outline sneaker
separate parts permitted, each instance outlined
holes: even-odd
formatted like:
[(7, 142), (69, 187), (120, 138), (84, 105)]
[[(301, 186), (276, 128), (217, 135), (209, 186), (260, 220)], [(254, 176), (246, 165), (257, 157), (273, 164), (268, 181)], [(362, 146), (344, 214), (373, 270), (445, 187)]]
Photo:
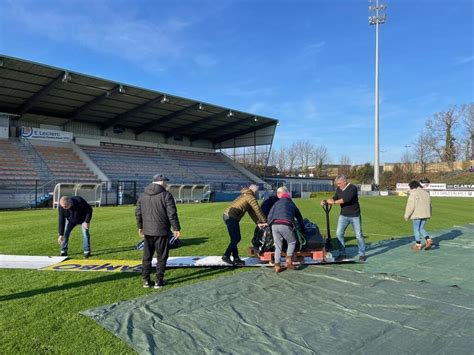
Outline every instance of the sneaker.
[(368, 258), (364, 255), (360, 255), (362, 256), (359, 256), (359, 262), (365, 262), (367, 259)]
[(239, 258), (233, 260), (233, 264), (236, 266), (245, 266), (245, 261)]
[(222, 259), (223, 262), (229, 265), (234, 265), (233, 261), (229, 258), (231, 257), (223, 256)]
[(427, 250), (431, 249), (432, 245), (432, 240), (431, 238), (427, 238), (426, 241), (425, 250)]
[(68, 256), (67, 252), (61, 251), (60, 254), (60, 256)]
[(344, 254), (339, 254), (335, 259), (336, 262), (338, 262), (342, 261), (346, 259), (346, 255)]
[(274, 268), (276, 273), (280, 273), (282, 270), (281, 265), (275, 264)]
[(416, 244), (412, 245), (411, 249), (415, 251), (419, 251), (422, 250), (422, 246), (421, 243), (414, 243)]
[(85, 252), (87, 253), (84, 253), (83, 257), (84, 259), (88, 259), (91, 255), (91, 253), (89, 252)]
[(166, 281), (162, 279), (160, 279), (155, 283), (154, 288), (154, 289), (158, 289), (166, 285)]
[(145, 279), (143, 282), (143, 288), (150, 288), (152, 287), (152, 283), (149, 279)]

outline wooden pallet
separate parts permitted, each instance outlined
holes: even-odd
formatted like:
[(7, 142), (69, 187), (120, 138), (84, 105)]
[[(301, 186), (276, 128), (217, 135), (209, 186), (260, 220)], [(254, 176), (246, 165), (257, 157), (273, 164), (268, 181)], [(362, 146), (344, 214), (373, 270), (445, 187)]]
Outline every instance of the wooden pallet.
[[(293, 256), (294, 261), (304, 260), (305, 257), (309, 257), (313, 260), (324, 262), (325, 260), (325, 252), (324, 247), (323, 249), (310, 251), (299, 251), (294, 253)], [(261, 261), (271, 262), (274, 256), (274, 252), (264, 252), (261, 256), (255, 248), (251, 247), (249, 249), (250, 254), (253, 256), (259, 257)], [(286, 257), (286, 252), (281, 252), (282, 257)]]

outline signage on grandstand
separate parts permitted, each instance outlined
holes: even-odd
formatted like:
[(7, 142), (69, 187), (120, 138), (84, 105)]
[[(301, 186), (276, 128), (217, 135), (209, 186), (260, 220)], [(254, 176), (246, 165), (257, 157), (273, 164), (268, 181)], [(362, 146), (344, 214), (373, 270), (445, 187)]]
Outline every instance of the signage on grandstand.
[(20, 136), (24, 138), (31, 139), (35, 139), (52, 141), (61, 142), (70, 142), (74, 135), (70, 132), (61, 131), (37, 128), (27, 127), (21, 127)]

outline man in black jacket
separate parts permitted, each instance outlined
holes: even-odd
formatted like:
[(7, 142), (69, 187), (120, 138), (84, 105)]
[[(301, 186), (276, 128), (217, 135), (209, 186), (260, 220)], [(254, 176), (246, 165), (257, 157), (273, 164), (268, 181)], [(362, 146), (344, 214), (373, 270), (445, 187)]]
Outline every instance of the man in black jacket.
[(88, 258), (91, 254), (90, 245), (90, 234), (89, 229), (92, 216), (92, 208), (82, 197), (78, 196), (70, 197), (64, 196), (60, 198), (58, 209), (58, 231), (59, 233), (58, 242), (61, 246), (60, 256), (68, 256), (68, 243), (70, 234), (75, 226), (80, 224), (82, 229), (83, 239), (83, 246), (84, 258)]
[(171, 227), (173, 228), (173, 233), (176, 238), (180, 238), (180, 226), (175, 201), (171, 193), (166, 190), (166, 181), (170, 180), (162, 175), (154, 175), (152, 184), (148, 185), (138, 200), (135, 213), (139, 235), (144, 238), (144, 251), (142, 263), (143, 267), (143, 287), (150, 288), (151, 284), (150, 276), (151, 272), (153, 255), (156, 250), (157, 256), (156, 273), (157, 277), (154, 288), (159, 288), (165, 285), (164, 274), (169, 250), (168, 241), (168, 237)]

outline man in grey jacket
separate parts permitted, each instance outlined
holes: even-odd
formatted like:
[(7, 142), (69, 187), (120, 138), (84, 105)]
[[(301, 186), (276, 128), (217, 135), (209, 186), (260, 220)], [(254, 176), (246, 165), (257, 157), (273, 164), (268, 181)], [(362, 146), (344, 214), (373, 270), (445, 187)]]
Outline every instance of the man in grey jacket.
[(157, 256), (156, 275), (156, 282), (153, 288), (159, 288), (165, 285), (164, 274), (169, 251), (168, 236), (172, 226), (174, 237), (180, 238), (180, 226), (175, 201), (171, 193), (166, 190), (166, 182), (170, 180), (162, 175), (154, 175), (152, 183), (145, 188), (143, 193), (137, 201), (136, 210), (136, 218), (139, 235), (144, 238), (144, 250), (142, 263), (143, 267), (143, 287), (148, 288), (152, 286), (150, 276), (151, 272), (153, 255), (156, 251)]

